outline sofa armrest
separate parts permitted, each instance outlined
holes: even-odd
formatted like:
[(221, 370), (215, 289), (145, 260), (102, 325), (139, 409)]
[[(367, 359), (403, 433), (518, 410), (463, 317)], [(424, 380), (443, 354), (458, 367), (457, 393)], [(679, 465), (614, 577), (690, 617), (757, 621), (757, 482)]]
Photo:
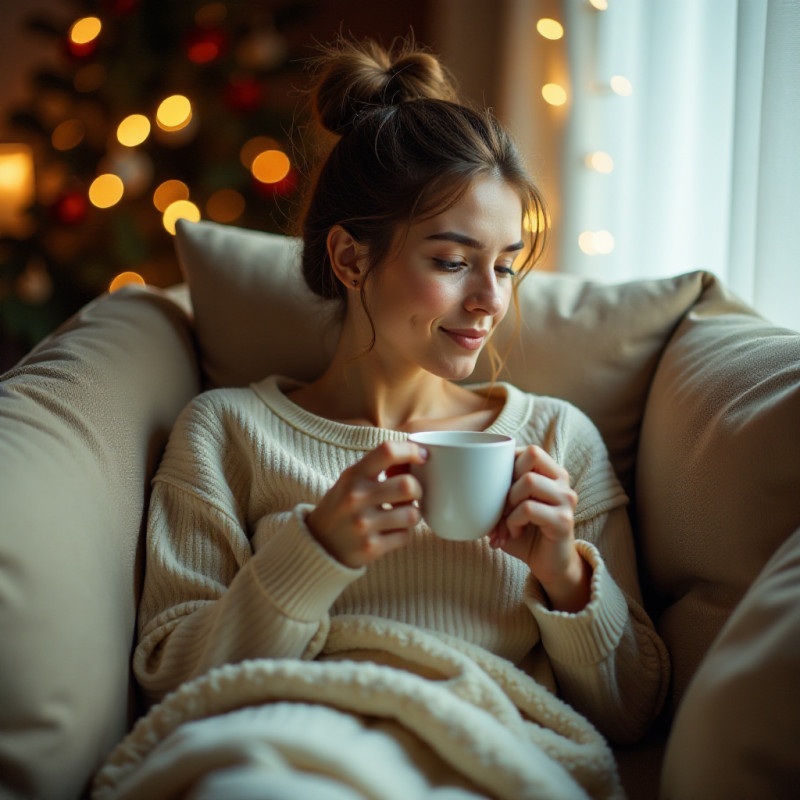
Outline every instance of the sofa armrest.
[(129, 287), (89, 304), (0, 379), (0, 505), (2, 509), (2, 537), (0, 541), (0, 664), (0, 788), (20, 797), (78, 797), (95, 768), (128, 728), (131, 718), (132, 686), (129, 669), (141, 569), (140, 538), (151, 476), (177, 413), (200, 388), (199, 372), (188, 315), (161, 291)]

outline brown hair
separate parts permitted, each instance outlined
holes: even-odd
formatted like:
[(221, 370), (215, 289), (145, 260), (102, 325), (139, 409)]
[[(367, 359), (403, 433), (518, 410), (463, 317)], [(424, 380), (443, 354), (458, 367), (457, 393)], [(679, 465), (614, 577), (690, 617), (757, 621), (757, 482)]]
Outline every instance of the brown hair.
[[(458, 102), (454, 82), (435, 56), (409, 39), (397, 41), (388, 51), (370, 39), (362, 42), (340, 41), (321, 50), (311, 94), (312, 110), (322, 127), (339, 138), (319, 166), (307, 195), (300, 230), (304, 242), (302, 266), (307, 285), (320, 297), (339, 300), (344, 311), (347, 292), (332, 270), (327, 251), (327, 234), (335, 224), (343, 227), (368, 250), (368, 268), (361, 286), (361, 301), (368, 313), (363, 285), (390, 250), (397, 234), (418, 219), (434, 216), (455, 204), (476, 178), (493, 175), (507, 182), (520, 196), (530, 248), (515, 282), (514, 302), (518, 317), (517, 283), (529, 272), (544, 246), (546, 214), (543, 199), (527, 173), (517, 146), (488, 109), (477, 110)], [(493, 353), (495, 372), (499, 371), (500, 359)]]

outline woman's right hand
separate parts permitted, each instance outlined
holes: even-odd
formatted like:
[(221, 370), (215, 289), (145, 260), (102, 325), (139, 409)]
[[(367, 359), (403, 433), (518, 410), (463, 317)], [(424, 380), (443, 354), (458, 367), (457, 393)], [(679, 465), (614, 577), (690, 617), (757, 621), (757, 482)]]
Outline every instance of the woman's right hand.
[(410, 531), (421, 519), (419, 507), (413, 502), (421, 499), (422, 489), (418, 480), (402, 468), (412, 463), (424, 463), (428, 453), (419, 446), (407, 441), (386, 441), (371, 451), (359, 461), (345, 470), (307, 518), (307, 524), (312, 534), (331, 555), (347, 566), (357, 569), (408, 543)]

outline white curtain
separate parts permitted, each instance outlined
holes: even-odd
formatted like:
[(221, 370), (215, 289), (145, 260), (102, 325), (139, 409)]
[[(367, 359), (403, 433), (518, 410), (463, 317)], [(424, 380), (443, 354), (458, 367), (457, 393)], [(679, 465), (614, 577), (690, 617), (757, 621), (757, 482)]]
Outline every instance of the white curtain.
[[(546, 267), (602, 280), (618, 281), (671, 275), (694, 269), (708, 269), (773, 322), (800, 330), (800, 0), (607, 0), (605, 11), (585, 0), (441, 0), (439, 24), (446, 57), (458, 75), (460, 63), (478, 64), (480, 52), (496, 66), (465, 86), (477, 100), (489, 101), (518, 137), (553, 207), (554, 241)], [(563, 23), (564, 38), (550, 41), (537, 34), (536, 23), (545, 16)], [(563, 106), (549, 106), (540, 95), (544, 83), (560, 83), (568, 92)], [(467, 34), (463, 30), (490, 7), (497, 19), (492, 26), (484, 20)]]

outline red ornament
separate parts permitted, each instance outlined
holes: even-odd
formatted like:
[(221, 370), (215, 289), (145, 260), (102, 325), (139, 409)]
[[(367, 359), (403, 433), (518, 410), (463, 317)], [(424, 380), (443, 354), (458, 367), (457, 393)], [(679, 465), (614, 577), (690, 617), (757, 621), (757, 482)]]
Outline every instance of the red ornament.
[(254, 179), (253, 184), (255, 189), (258, 194), (269, 197), (280, 197), (287, 196), (294, 192), (297, 187), (299, 179), (298, 173), (295, 169), (291, 168), (287, 174), (282, 180), (272, 183), (265, 183)]
[(62, 194), (50, 208), (52, 216), (57, 222), (68, 225), (76, 225), (82, 222), (87, 216), (89, 205), (87, 197), (83, 192), (72, 190)]
[(214, 61), (224, 53), (228, 46), (228, 38), (226, 33), (219, 28), (214, 27), (210, 28), (197, 27), (188, 34), (185, 44), (186, 53), (189, 60), (196, 64), (205, 64)]
[(226, 106), (232, 111), (239, 113), (248, 113), (257, 110), (264, 99), (264, 89), (260, 82), (251, 75), (232, 77), (225, 89), (223, 98)]

